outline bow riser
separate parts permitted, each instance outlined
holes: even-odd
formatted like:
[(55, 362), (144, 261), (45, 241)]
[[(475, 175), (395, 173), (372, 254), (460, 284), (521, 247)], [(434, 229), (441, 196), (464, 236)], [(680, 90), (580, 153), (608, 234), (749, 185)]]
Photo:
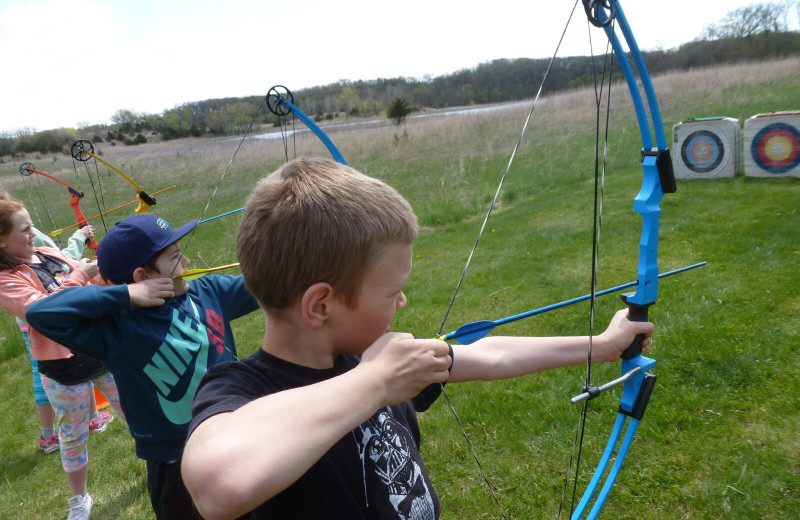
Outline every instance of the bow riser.
[[(659, 205), (664, 195), (675, 191), (675, 182), (659, 109), (650, 78), (642, 56), (623, 11), (617, 0), (610, 0), (614, 4), (603, 4), (611, 7), (639, 74), (648, 102), (657, 148), (653, 148), (650, 123), (634, 72), (615, 32), (615, 26), (606, 11), (594, 3), (598, 21), (609, 39), (618, 63), (627, 83), (636, 114), (642, 141), (642, 157), (643, 179), (641, 188), (634, 201), (633, 210), (642, 217), (642, 229), (639, 246), (636, 291), (622, 296), (629, 309), (629, 319), (633, 321), (648, 321), (648, 308), (657, 301), (658, 287), (658, 236), (661, 210)], [(617, 419), (601, 459), (589, 484), (570, 519), (575, 520), (582, 518), (610, 462), (624, 427), (625, 434), (611, 469), (586, 519), (593, 520), (598, 516), (621, 469), (647, 405), (657, 377), (648, 373), (657, 364), (654, 360), (641, 355), (643, 336), (639, 335), (622, 355), (621, 374), (626, 374), (638, 367), (638, 372), (625, 381)]]

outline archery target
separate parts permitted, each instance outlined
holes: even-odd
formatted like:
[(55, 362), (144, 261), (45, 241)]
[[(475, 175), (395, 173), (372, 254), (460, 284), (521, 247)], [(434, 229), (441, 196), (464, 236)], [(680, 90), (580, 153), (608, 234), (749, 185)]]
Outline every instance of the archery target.
[(673, 152), (675, 159), (675, 177), (681, 179), (689, 179), (731, 177), (737, 176), (739, 169), (739, 120), (732, 118), (718, 117), (699, 120), (689, 120), (679, 123), (673, 127)]
[(763, 177), (784, 177), (789, 176), (800, 177), (800, 111), (756, 115), (745, 122), (745, 172), (746, 176)]

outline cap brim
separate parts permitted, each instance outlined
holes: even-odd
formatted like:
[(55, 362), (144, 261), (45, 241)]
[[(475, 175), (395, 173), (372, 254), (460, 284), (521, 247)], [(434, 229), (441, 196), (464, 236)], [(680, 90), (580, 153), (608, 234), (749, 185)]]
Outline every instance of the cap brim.
[(198, 218), (193, 220), (179, 228), (175, 229), (165, 241), (161, 244), (161, 248), (165, 247), (179, 240), (188, 234), (198, 226), (199, 222)]

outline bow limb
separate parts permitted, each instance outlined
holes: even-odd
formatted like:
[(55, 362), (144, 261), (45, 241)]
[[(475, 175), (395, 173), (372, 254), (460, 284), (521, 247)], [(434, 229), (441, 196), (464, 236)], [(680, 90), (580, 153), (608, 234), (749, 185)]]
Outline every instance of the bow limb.
[(269, 110), (274, 114), (282, 117), (292, 113), (306, 125), (320, 140), (324, 144), (331, 154), (334, 160), (340, 164), (347, 165), (346, 161), (341, 153), (332, 141), (322, 129), (309, 117), (298, 108), (293, 102), (294, 101), (292, 93), (285, 87), (281, 85), (276, 85), (269, 90), (266, 100)]
[(148, 194), (142, 187), (123, 172), (111, 164), (95, 154), (92, 143), (86, 140), (79, 140), (72, 144), (71, 151), (72, 157), (78, 161), (85, 162), (92, 158), (106, 166), (119, 175), (132, 185), (137, 192), (138, 203), (134, 213), (136, 214), (147, 213), (150, 207), (156, 204), (155, 198)]
[[(80, 200), (84, 197), (84, 193), (78, 190), (62, 180), (52, 175), (35, 169), (31, 163), (25, 163), (20, 166), (20, 174), (27, 177), (33, 173), (50, 179), (66, 187), (70, 195), (69, 205), (71, 206), (77, 222), (77, 227), (82, 228), (88, 226), (88, 221), (80, 207)], [(87, 238), (85, 243), (96, 255), (98, 246), (97, 242), (93, 239)]]
[[(582, 0), (592, 24), (604, 29), (628, 85), (639, 125), (642, 142), (643, 183), (634, 201), (634, 211), (642, 216), (642, 225), (635, 291), (622, 296), (629, 309), (629, 319), (633, 321), (648, 321), (648, 308), (656, 302), (658, 289), (658, 269), (657, 260), (660, 211), (659, 204), (665, 193), (671, 193), (676, 190), (669, 150), (667, 146), (658, 104), (645, 63), (623, 11), (617, 0)], [(646, 372), (657, 364), (654, 360), (641, 355), (643, 336), (638, 336), (622, 356), (621, 374), (630, 376), (625, 381), (618, 416), (601, 459), (593, 476), (571, 518), (577, 520), (583, 516), (609, 464), (621, 436), (625, 432), (612, 467), (586, 519), (593, 519), (598, 516), (623, 464), (647, 405), (657, 377)], [(615, 18), (629, 49), (643, 86), (650, 111), (656, 144), (654, 148), (646, 109), (631, 65), (615, 33)], [(593, 397), (599, 394), (599, 388), (588, 385), (585, 390)]]

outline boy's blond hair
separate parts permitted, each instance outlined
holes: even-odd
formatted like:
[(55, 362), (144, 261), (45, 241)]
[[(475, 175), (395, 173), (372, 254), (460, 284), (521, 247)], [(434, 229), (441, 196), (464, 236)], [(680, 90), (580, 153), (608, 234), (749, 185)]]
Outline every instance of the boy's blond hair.
[(260, 181), (249, 199), (238, 234), (236, 248), (246, 286), (265, 309), (277, 313), (287, 308), (310, 286), (319, 282), (330, 283), (343, 302), (350, 307), (355, 306), (361, 283), (378, 248), (388, 242), (414, 243), (417, 233), (417, 221), (412, 209), (406, 200), (388, 185), (331, 160), (302, 158), (292, 161)]

